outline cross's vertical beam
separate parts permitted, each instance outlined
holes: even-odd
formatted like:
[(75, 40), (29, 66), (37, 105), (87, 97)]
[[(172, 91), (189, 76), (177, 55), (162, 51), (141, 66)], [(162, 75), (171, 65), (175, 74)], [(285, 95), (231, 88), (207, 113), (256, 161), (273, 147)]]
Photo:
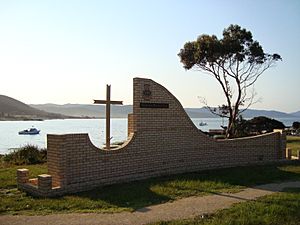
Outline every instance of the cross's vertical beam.
[(113, 104), (117, 104), (121, 105), (124, 103), (121, 101), (111, 101), (111, 85), (107, 85), (106, 88), (106, 100), (94, 100), (94, 104), (105, 104), (106, 106), (106, 149), (109, 150), (111, 149), (110, 142), (111, 137), (110, 136), (110, 105)]
[(106, 90), (106, 149), (109, 150), (110, 148), (110, 103), (111, 105), (110, 100), (111, 86), (109, 85), (107, 85)]

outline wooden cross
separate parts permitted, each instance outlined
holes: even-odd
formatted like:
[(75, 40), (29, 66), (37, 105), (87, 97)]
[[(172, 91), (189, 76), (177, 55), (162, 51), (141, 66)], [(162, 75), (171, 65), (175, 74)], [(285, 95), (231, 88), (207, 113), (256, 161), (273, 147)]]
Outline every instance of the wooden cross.
[(110, 105), (113, 104), (118, 104), (122, 105), (124, 103), (121, 101), (111, 101), (110, 98), (111, 89), (111, 85), (107, 85), (106, 88), (106, 100), (94, 100), (94, 104), (106, 104), (106, 149), (109, 150), (110, 148), (110, 114)]

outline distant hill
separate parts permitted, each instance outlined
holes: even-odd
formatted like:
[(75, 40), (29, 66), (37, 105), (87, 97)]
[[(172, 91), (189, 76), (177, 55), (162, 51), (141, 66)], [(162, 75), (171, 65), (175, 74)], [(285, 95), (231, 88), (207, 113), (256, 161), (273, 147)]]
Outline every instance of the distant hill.
[(213, 114), (208, 110), (206, 108), (202, 107), (203, 108), (185, 108), (185, 110), (189, 116), (189, 117), (194, 118), (215, 118), (219, 117)]
[[(52, 104), (36, 104), (28, 105), (22, 102), (10, 97), (4, 95), (0, 95), (0, 120), (13, 120), (36, 119), (60, 119), (78, 117), (86, 117), (105, 118), (105, 105), (81, 104), (66, 104), (62, 105)], [(271, 118), (294, 118), (300, 120), (300, 111), (292, 113), (286, 113), (278, 111), (270, 110), (263, 110), (247, 109), (243, 114), (244, 118), (251, 118), (259, 116), (265, 116)], [(127, 118), (127, 114), (132, 113), (132, 105), (112, 105), (111, 112), (111, 118)], [(192, 118), (213, 118), (217, 117), (209, 112), (206, 108), (202, 107), (203, 108), (185, 108), (188, 115)]]
[(16, 120), (20, 119), (21, 120), (26, 119), (30, 120), (33, 119), (46, 119), (61, 118), (65, 118), (67, 117), (62, 115), (46, 112), (45, 111), (34, 108), (22, 102), (10, 97), (4, 95), (0, 95), (0, 119), (3, 120), (9, 119)]
[[(251, 118), (261, 116), (263, 116), (271, 118), (282, 118), (299, 117), (300, 119), (300, 115), (295, 114), (291, 114), (273, 110), (260, 110), (252, 109), (248, 109), (242, 113), (243, 117), (246, 118)], [(212, 114), (210, 111), (203, 107), (201, 108), (185, 108), (186, 111), (191, 118), (214, 118), (218, 116)]]
[[(70, 116), (79, 117), (89, 117), (104, 118), (105, 116), (105, 107), (104, 105), (80, 104), (67, 104), (63, 105), (49, 104), (40, 104), (36, 105), (31, 105), (31, 106), (40, 110), (42, 110), (53, 113), (58, 113)], [(111, 117), (114, 118), (127, 118), (127, 114), (132, 113), (132, 105), (126, 105), (122, 106), (116, 105), (112, 105), (111, 108)]]
[[(36, 108), (42, 110), (53, 113), (58, 113), (66, 115), (79, 117), (84, 116), (101, 118), (105, 118), (105, 105), (79, 104), (67, 104), (63, 105), (49, 104), (41, 104), (37, 105), (30, 105)], [(244, 118), (251, 118), (259, 116), (265, 116), (271, 118), (281, 118), (296, 117), (300, 118), (300, 115), (297, 114), (298, 112), (300, 114), (300, 111), (292, 114), (271, 110), (263, 110), (247, 109), (243, 114)], [(112, 105), (111, 114), (111, 118), (127, 118), (127, 114), (132, 113), (132, 105), (126, 105), (122, 106), (116, 105)], [(185, 108), (188, 115), (192, 118), (213, 118), (217, 117), (209, 112), (206, 108), (202, 107), (203, 108)]]
[(291, 114), (278, 111), (272, 110), (261, 110), (251, 109), (247, 109), (243, 114), (244, 117), (247, 118), (251, 118), (261, 116), (263, 116), (271, 118), (283, 118), (294, 117), (294, 115), (291, 115)]
[(300, 118), (300, 111), (295, 112), (292, 113), (290, 114), (296, 117)]

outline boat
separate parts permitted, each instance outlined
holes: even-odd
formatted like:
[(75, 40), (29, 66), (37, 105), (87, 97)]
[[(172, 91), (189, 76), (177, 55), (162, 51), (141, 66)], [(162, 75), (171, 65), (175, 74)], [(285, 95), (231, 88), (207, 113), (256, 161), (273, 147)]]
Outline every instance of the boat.
[(41, 133), (39, 132), (41, 131), (35, 128), (31, 128), (18, 132), (19, 135), (33, 135)]
[(202, 120), (199, 124), (199, 126), (206, 126), (208, 124), (206, 122), (202, 122)]

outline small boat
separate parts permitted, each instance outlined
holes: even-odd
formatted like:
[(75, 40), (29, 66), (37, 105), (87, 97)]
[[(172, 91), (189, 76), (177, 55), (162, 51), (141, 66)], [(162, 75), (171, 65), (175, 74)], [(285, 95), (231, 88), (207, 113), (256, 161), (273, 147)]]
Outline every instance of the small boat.
[(40, 132), (40, 130), (38, 130), (35, 128), (32, 128), (28, 129), (18, 132), (19, 135), (33, 135), (41, 133)]
[(205, 122), (201, 122), (200, 121), (199, 126), (206, 126), (208, 124)]

